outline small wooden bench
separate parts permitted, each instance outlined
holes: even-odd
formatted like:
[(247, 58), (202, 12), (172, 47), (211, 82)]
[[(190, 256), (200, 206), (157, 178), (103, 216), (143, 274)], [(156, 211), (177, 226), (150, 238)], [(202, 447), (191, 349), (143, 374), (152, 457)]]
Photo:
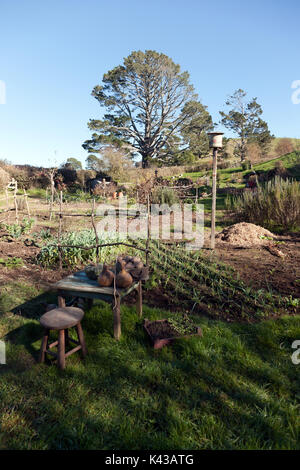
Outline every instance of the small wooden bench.
[[(81, 322), (85, 312), (82, 309), (74, 307), (64, 307), (62, 308), (56, 308), (47, 312), (40, 318), (40, 322), (44, 329), (44, 335), (42, 341), (40, 352), (39, 362), (45, 362), (45, 354), (49, 354), (57, 358), (58, 366), (61, 370), (65, 368), (65, 360), (67, 357), (81, 349), (84, 357), (86, 356), (87, 352)], [(51, 330), (58, 330), (58, 340), (50, 344), (49, 343), (49, 335)], [(76, 327), (78, 337), (78, 341), (75, 340), (69, 337), (68, 330), (73, 327)], [(71, 342), (77, 345), (66, 353), (65, 349)], [(55, 353), (50, 349), (57, 346), (59, 352)]]

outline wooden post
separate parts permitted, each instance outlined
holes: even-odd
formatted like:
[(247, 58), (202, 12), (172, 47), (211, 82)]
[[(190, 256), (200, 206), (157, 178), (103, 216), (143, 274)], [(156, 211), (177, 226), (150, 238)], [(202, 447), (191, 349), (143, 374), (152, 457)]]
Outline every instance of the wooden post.
[(217, 148), (213, 148), (213, 162), (212, 183), (212, 203), (211, 224), (211, 249), (214, 250), (215, 248), (215, 226), (216, 206), (216, 187), (217, 167)]
[(54, 198), (55, 186), (54, 177), (56, 169), (50, 169), (49, 173), (48, 174), (50, 181), (51, 191), (50, 208), (50, 213), (49, 218), (51, 221), (52, 217), (53, 210)]
[(59, 269), (62, 270), (62, 253), (61, 242), (62, 224), (62, 191), (60, 191), (60, 206), (59, 219), (58, 238), (58, 242), (59, 260)]
[(94, 218), (95, 212), (95, 199), (93, 199), (92, 207), (92, 211), (91, 218), (92, 224), (95, 234), (96, 246), (97, 244), (96, 251), (96, 262), (98, 263), (100, 262), (99, 255), (99, 249), (98, 244), (99, 246), (99, 240), (96, 227), (95, 224)]
[(30, 211), (28, 201), (28, 196), (26, 192), (26, 190), (24, 187), (24, 195), (25, 203), (27, 210), (27, 211), (29, 218), (31, 214), (30, 215)]
[(15, 182), (14, 191), (14, 197), (13, 195), (14, 199), (15, 211), (15, 217), (17, 225), (19, 222), (18, 211), (17, 194), (17, 182)]
[(147, 232), (146, 249), (146, 266), (148, 266), (149, 256), (149, 250), (150, 232), (150, 200), (149, 195), (148, 193), (147, 200)]

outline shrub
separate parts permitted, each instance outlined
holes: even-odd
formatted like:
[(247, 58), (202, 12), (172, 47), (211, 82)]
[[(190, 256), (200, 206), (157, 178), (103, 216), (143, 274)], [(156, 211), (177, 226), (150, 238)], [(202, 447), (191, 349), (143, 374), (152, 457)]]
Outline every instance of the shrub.
[[(76, 232), (70, 232), (62, 236), (61, 241), (61, 245), (70, 245), (71, 247), (62, 249), (62, 259), (64, 267), (74, 267), (96, 261), (96, 247), (89, 250), (75, 247), (78, 245), (88, 247), (96, 244), (95, 234), (93, 230), (83, 230)], [(59, 260), (59, 252), (56, 244), (57, 242), (50, 239), (41, 249), (41, 250), (37, 257), (37, 262), (43, 266), (48, 267), (55, 266)], [(104, 247), (100, 249), (100, 261), (102, 262), (111, 260), (112, 257), (117, 255), (120, 251), (120, 246), (116, 245), (111, 247)], [(117, 234), (111, 234), (110, 238), (101, 238), (99, 235), (99, 244), (105, 243), (116, 242), (120, 241)]]
[(248, 160), (246, 160), (242, 162), (241, 165), (243, 171), (251, 169), (251, 165), (252, 166), (250, 161)]
[(170, 206), (171, 206), (176, 203), (178, 203), (179, 199), (177, 195), (173, 189), (166, 187), (158, 187), (153, 190), (152, 195), (152, 202), (155, 204), (166, 204)]
[(283, 179), (278, 176), (276, 177), (254, 191), (248, 192), (244, 192), (242, 196), (227, 196), (225, 203), (227, 209), (235, 211), (238, 220), (242, 220), (261, 225), (269, 229), (278, 228), (285, 230), (290, 230), (300, 225), (300, 187), (298, 182), (290, 179)]

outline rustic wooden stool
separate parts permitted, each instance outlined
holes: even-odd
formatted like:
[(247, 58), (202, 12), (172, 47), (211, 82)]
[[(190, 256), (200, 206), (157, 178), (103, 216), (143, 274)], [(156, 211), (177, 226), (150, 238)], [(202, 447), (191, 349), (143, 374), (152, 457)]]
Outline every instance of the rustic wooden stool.
[[(57, 358), (58, 367), (61, 369), (65, 369), (65, 358), (81, 349), (84, 357), (87, 353), (81, 322), (85, 312), (82, 309), (73, 307), (62, 307), (60, 308), (56, 308), (46, 313), (40, 318), (40, 322), (44, 329), (44, 335), (43, 337), (40, 351), (39, 362), (44, 362), (46, 353), (51, 355)], [(58, 330), (58, 340), (48, 345), (50, 330)], [(68, 334), (68, 329), (76, 326), (78, 338), (78, 341), (71, 339)], [(70, 341), (78, 345), (66, 353), (65, 349), (65, 345), (69, 345)], [(49, 350), (57, 345), (58, 348), (58, 352), (57, 354)]]

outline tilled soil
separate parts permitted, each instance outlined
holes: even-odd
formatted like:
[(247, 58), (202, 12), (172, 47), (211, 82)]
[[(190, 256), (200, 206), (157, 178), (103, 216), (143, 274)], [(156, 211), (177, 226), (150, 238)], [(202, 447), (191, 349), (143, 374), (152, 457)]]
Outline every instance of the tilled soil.
[(148, 324), (147, 328), (151, 336), (154, 341), (158, 339), (169, 338), (177, 337), (181, 335), (176, 331), (176, 330), (172, 328), (168, 321), (155, 321)]
[[(247, 248), (242, 248), (226, 243), (217, 241), (215, 251), (213, 256), (217, 259), (232, 266), (236, 271), (237, 275), (248, 284), (256, 288), (271, 289), (285, 295), (291, 295), (295, 297), (300, 297), (300, 234), (284, 236), (277, 236), (277, 241), (281, 242), (277, 246), (283, 254), (283, 258), (276, 256), (268, 251), (264, 245)], [(71, 270), (46, 269), (34, 263), (36, 256), (39, 251), (38, 247), (25, 245), (23, 241), (19, 240), (9, 242), (0, 240), (0, 258), (15, 257), (22, 258), (25, 266), (11, 269), (0, 266), (0, 288), (9, 282), (18, 281), (25, 281), (46, 289), (63, 277), (70, 274)], [(168, 309), (169, 305), (168, 295), (157, 288), (144, 293), (144, 299), (146, 303)], [(203, 254), (212, 257), (210, 250), (203, 249)], [(126, 300), (130, 303), (135, 300), (129, 296)]]

